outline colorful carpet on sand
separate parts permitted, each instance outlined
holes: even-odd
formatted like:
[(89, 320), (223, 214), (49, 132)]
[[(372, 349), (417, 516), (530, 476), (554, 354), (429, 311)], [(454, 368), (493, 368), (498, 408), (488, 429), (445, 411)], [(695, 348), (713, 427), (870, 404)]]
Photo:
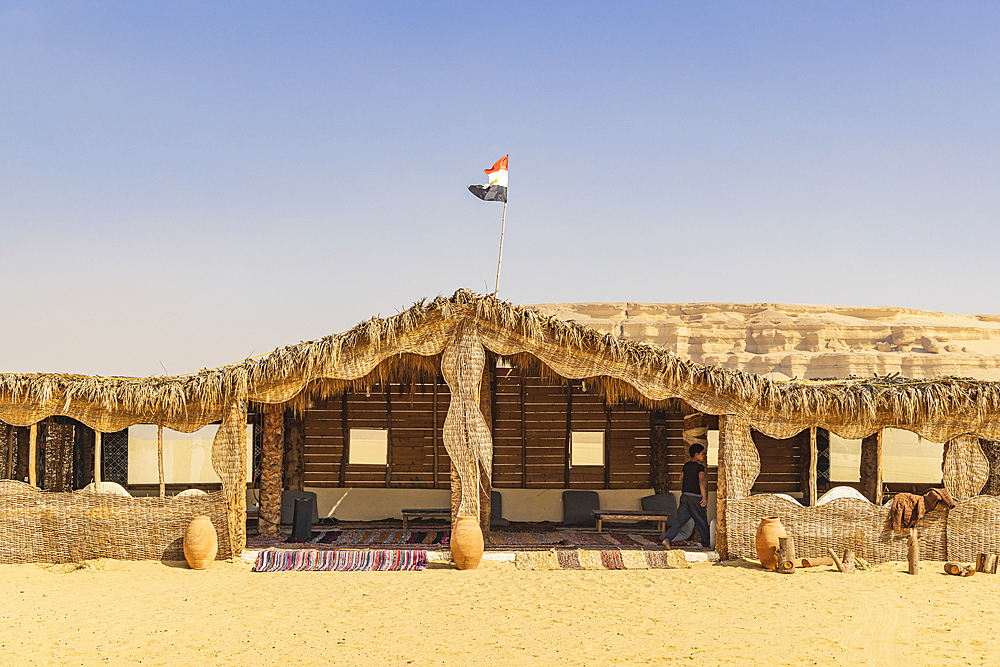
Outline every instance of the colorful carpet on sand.
[(568, 549), (560, 550), (553, 549), (545, 551), (518, 552), (515, 556), (516, 569), (529, 570), (554, 570), (558, 569), (577, 570), (620, 570), (653, 569), (684, 569), (690, 567), (683, 552), (678, 550), (660, 551), (620, 550), (588, 550)]
[(329, 550), (325, 551), (313, 550), (270, 550), (262, 550), (258, 555), (253, 570), (257, 572), (302, 571), (390, 571), (423, 570), (427, 563), (427, 552), (423, 550)]
[[(314, 530), (307, 541), (297, 541), (285, 534), (276, 539), (253, 536), (248, 537), (248, 548), (271, 548), (275, 547), (328, 549), (373, 547), (391, 549), (445, 549), (449, 546), (450, 530), (408, 531), (400, 528), (362, 529)], [(569, 547), (625, 549), (655, 549), (661, 546), (655, 534), (646, 534), (607, 532), (599, 533), (567, 529), (533, 532), (501, 530), (493, 530), (485, 538), (486, 550), (547, 550), (553, 547)]]

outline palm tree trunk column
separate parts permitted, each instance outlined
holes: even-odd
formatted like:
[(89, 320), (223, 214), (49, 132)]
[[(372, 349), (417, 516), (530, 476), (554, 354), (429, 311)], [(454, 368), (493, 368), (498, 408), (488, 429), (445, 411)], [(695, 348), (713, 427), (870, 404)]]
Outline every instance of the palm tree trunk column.
[(263, 421), (260, 486), (260, 503), (258, 519), (258, 532), (264, 536), (277, 536), (281, 515), (281, 499), (283, 488), (284, 422), (284, 405), (268, 405), (263, 407)]

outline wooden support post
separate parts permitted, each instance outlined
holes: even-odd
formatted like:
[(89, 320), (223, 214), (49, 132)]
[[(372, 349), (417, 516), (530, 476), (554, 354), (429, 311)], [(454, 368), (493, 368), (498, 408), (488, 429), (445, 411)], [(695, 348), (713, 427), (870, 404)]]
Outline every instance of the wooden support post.
[(527, 444), (525, 394), (525, 373), (523, 369), (518, 368), (519, 380), (519, 394), (520, 416), (521, 450), (521, 458), (520, 462), (521, 472), (521, 488), (527, 488)]
[(435, 375), (433, 387), (432, 412), (432, 427), (433, 431), (432, 435), (433, 455), (433, 489), (439, 488), (439, 444), (438, 399), (438, 386), (439, 378)]
[(102, 451), (101, 453), (103, 432), (95, 429), (94, 462), (94, 477), (95, 491), (100, 489), (102, 474), (101, 465)]
[(158, 458), (158, 469), (159, 495), (161, 498), (165, 497), (165, 478), (164, 469), (163, 446), (163, 426), (158, 424), (157, 436), (158, 450), (157, 448)]
[(38, 423), (30, 425), (29, 434), (28, 478), (28, 483), (32, 486), (38, 487), (37, 473), (38, 457), (37, 445)]
[(14, 469), (14, 449), (17, 445), (15, 434), (15, 427), (12, 425), (8, 425), (7, 430), (7, 441), (8, 446), (7, 451), (7, 479), (16, 479), (16, 475)]
[(393, 434), (392, 413), (391, 384), (386, 382), (383, 387), (386, 399), (387, 447), (386, 463), (385, 478), (385, 487), (390, 489), (392, 476), (393, 462)]
[(910, 528), (908, 538), (908, 550), (907, 554), (908, 560), (908, 573), (912, 575), (917, 575), (919, 571), (919, 564), (920, 560), (919, 551), (919, 538), (916, 528)]
[(728, 416), (719, 415), (719, 445), (717, 474), (716, 547), (720, 560), (729, 560), (726, 513), (727, 491), (727, 467), (726, 463), (727, 451), (727, 440), (726, 435)]
[(881, 430), (880, 430), (862, 440), (860, 471), (860, 492), (873, 503), (880, 506), (882, 502), (882, 443)]
[(349, 460), (350, 444), (350, 432), (348, 420), (348, 395), (346, 389), (341, 397), (341, 416), (342, 438), (342, 454), (339, 467), (338, 480), (338, 486), (342, 487), (346, 486), (346, 473)]
[(274, 405), (262, 405), (261, 409), (262, 413), (262, 441), (260, 483), (260, 504), (258, 512), (258, 530), (261, 535), (272, 537), (278, 534), (281, 516), (281, 503), (283, 475), (284, 433), (284, 406)]
[(810, 427), (810, 450), (809, 463), (808, 484), (809, 506), (813, 508), (816, 504), (818, 490), (817, 477), (818, 458), (817, 441), (817, 431), (816, 427)]
[(792, 574), (795, 570), (795, 561), (796, 559), (794, 541), (792, 537), (784, 536), (786, 537), (779, 537), (779, 546), (777, 554), (778, 558), (778, 571), (785, 574)]
[(573, 397), (573, 384), (571, 379), (567, 387), (566, 422), (564, 452), (564, 488), (569, 490), (571, 478), (571, 441), (572, 419)]
[(283, 489), (301, 491), (304, 487), (304, 423), (301, 415), (297, 415), (291, 410), (286, 410), (284, 414), (284, 478)]
[(605, 404), (605, 413), (606, 419), (604, 437), (604, 486), (605, 489), (611, 489), (611, 445), (612, 423), (612, 411), (610, 405)]

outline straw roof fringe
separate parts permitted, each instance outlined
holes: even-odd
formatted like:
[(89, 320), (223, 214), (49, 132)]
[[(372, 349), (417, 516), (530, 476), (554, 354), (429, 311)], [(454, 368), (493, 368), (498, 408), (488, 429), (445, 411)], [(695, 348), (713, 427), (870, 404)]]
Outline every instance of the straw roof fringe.
[(419, 301), (396, 316), (372, 318), (343, 333), (280, 348), (269, 354), (186, 376), (138, 378), (42, 374), (0, 374), (0, 420), (23, 426), (55, 414), (70, 416), (101, 430), (116, 430), (134, 423), (157, 423), (186, 432), (218, 420), (231, 402), (290, 403), (300, 410), (312, 397), (328, 398), (378, 382), (435, 375), (439, 357), (461, 320), (474, 319), (480, 340), (489, 351), (522, 365), (537, 364), (561, 377), (593, 381), (608, 402), (635, 401), (654, 407), (671, 398), (681, 398), (698, 410), (712, 414), (744, 415), (758, 429), (775, 436), (818, 425), (854, 438), (888, 426), (910, 429), (933, 439), (971, 432), (986, 438), (1000, 438), (1000, 383), (948, 377), (931, 380), (910, 380), (894, 376), (822, 381), (778, 381), (745, 372), (703, 365), (682, 359), (661, 348), (629, 341), (484, 295), (461, 289), (451, 296)]

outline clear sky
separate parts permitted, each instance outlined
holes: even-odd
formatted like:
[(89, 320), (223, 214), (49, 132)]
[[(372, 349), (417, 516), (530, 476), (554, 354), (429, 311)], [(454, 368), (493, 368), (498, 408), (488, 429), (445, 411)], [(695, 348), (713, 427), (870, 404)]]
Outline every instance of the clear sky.
[(597, 301), (761, 301), (898, 306), (963, 313), (1000, 313), (997, 228), (1000, 198), (1000, 4), (988, 2), (672, 2), (634, 3), (32, 2), (0, 0), (0, 216), (4, 285), (0, 293), (0, 370), (150, 375), (196, 371), (345, 329), (370, 316), (392, 314), (424, 296), (493, 288), (502, 205), (478, 201), (467, 190), (497, 158), (510, 153), (510, 190), (500, 296), (518, 303)]

